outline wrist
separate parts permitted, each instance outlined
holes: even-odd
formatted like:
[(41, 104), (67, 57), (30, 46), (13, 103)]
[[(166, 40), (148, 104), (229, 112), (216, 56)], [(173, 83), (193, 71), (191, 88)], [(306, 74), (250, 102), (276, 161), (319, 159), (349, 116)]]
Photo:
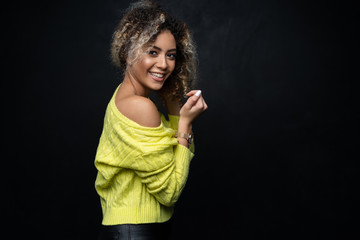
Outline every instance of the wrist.
[[(178, 137), (178, 143), (187, 147), (190, 145), (190, 141), (192, 141), (192, 137), (191, 139), (188, 138), (193, 135), (191, 134), (192, 130), (192, 126), (191, 122), (187, 121), (183, 118), (180, 117), (178, 127), (178, 133), (175, 135), (183, 135), (180, 137)], [(184, 134), (187, 135), (188, 137), (184, 137)]]
[(189, 146), (193, 141), (193, 137), (192, 133), (186, 134), (188, 133), (177, 132), (175, 135), (175, 136), (178, 140), (179, 143), (181, 143), (180, 139), (185, 139), (187, 142), (186, 146)]
[(192, 123), (180, 117), (178, 125), (178, 132), (181, 132), (190, 134), (192, 130)]
[(177, 138), (178, 144), (182, 145), (188, 148), (189, 148), (189, 142), (184, 138)]

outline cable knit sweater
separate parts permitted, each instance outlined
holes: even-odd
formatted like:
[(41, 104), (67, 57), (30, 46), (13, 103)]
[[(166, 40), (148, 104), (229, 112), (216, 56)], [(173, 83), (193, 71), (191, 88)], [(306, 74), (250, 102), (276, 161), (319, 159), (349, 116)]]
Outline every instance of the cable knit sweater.
[(179, 144), (174, 136), (177, 130), (179, 117), (170, 115), (168, 122), (162, 114), (160, 126), (154, 128), (141, 126), (123, 115), (115, 106), (115, 93), (109, 103), (105, 114), (103, 130), (98, 147), (95, 160), (95, 165), (98, 170), (95, 186), (96, 190), (100, 197), (103, 216), (102, 225), (111, 225), (131, 223), (135, 224), (146, 223), (164, 222), (170, 219), (173, 213), (173, 206), (178, 199), (183, 189), (187, 179), (190, 162), (193, 157), (193, 145), (189, 146), (191, 150)]

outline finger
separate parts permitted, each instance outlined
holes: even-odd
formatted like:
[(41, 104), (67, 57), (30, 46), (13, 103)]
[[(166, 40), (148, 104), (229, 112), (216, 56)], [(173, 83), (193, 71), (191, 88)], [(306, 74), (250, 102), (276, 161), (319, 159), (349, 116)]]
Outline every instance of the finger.
[[(204, 112), (208, 107), (203, 97), (201, 97), (198, 102), (197, 104), (199, 108), (201, 108)], [(198, 103), (201, 102), (201, 104)]]
[(198, 90), (193, 90), (191, 91), (186, 94), (186, 96), (190, 97), (195, 94)]
[(198, 91), (190, 97), (188, 99), (185, 104), (187, 107), (191, 108), (199, 102), (197, 101), (201, 98), (200, 94), (201, 96), (201, 91)]
[(202, 90), (193, 90), (189, 92), (186, 94), (186, 95), (190, 97), (194, 95), (198, 92)]
[(204, 100), (204, 110), (207, 110), (208, 108), (208, 106)]
[(202, 98), (201, 97), (203, 109), (205, 109), (206, 105), (205, 100)]

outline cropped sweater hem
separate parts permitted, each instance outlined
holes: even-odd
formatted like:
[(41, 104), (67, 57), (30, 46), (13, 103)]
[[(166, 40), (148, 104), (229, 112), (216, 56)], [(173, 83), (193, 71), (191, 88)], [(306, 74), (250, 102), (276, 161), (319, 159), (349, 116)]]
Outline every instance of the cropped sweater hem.
[(106, 225), (129, 224), (135, 224), (156, 223), (160, 223), (168, 221), (172, 216), (174, 210), (173, 207), (168, 208), (163, 206), (161, 206), (155, 211), (147, 206), (140, 207), (107, 207), (103, 208), (103, 213), (104, 217), (101, 225)]

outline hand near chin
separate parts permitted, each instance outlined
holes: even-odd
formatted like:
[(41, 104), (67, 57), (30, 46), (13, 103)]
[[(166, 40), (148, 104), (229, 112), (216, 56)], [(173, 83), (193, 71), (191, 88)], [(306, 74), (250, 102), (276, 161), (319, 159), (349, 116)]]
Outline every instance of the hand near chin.
[(180, 120), (189, 125), (202, 113), (208, 109), (208, 107), (204, 99), (201, 94), (201, 90), (192, 90), (186, 95), (189, 96), (189, 97), (185, 104), (184, 104), (180, 110)]

